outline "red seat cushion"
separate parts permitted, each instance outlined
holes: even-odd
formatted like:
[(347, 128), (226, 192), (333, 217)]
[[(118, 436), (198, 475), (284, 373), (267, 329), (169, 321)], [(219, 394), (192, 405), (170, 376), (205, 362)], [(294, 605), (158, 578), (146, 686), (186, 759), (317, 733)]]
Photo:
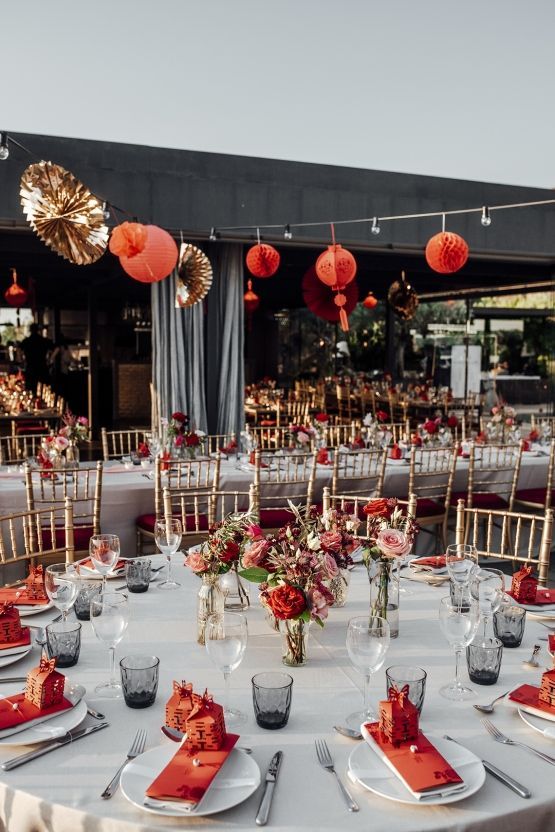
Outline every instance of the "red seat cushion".
[[(154, 527), (156, 520), (156, 514), (142, 514), (136, 520), (136, 524), (139, 529), (154, 534)], [(185, 531), (189, 532), (193, 532), (197, 531), (196, 517), (192, 514), (187, 516), (186, 521), (186, 527)], [(208, 531), (208, 517), (204, 514), (200, 514), (198, 517), (198, 530), (203, 532)]]
[(416, 517), (428, 517), (442, 515), (445, 513), (445, 509), (443, 505), (429, 498), (417, 498)]
[[(94, 530), (92, 526), (74, 526), (74, 546), (75, 550), (88, 550), (90, 537), (94, 534)], [(56, 527), (55, 532), (55, 539), (54, 548), (63, 547), (65, 544), (65, 532), (64, 527)], [(42, 528), (43, 547), (48, 548), (52, 546), (51, 528)]]
[[(502, 510), (507, 509), (509, 501), (492, 492), (488, 492), (486, 493), (474, 493), (472, 496), (472, 507), (480, 509)], [(452, 494), (451, 499), (451, 505), (456, 505), (458, 500), (461, 499), (467, 502), (467, 492), (457, 492)]]
[[(535, 489), (527, 489), (516, 492), (516, 499), (528, 502), (537, 503), (545, 507), (547, 493), (545, 488), (537, 488)], [(551, 504), (555, 504), (555, 491), (552, 491), (551, 498)]]
[(44, 423), (30, 423), (26, 422), (16, 426), (16, 434), (20, 434), (31, 433), (35, 434), (44, 432)]
[(264, 419), (259, 422), (260, 427), (271, 427), (276, 426), (276, 421), (271, 419)]
[(283, 526), (292, 521), (294, 516), (291, 511), (281, 508), (271, 509), (260, 509), (260, 524), (261, 528), (278, 528)]

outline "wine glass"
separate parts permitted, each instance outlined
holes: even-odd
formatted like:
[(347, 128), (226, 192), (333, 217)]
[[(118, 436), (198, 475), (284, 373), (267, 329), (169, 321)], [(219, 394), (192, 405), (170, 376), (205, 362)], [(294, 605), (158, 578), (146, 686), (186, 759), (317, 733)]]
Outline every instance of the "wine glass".
[(478, 561), (477, 551), (475, 546), (471, 544), (452, 544), (447, 547), (446, 552), (446, 567), (454, 590), (453, 597), (458, 599), (460, 606), (464, 601), (465, 590), (469, 585), (470, 581), (477, 567)]
[(68, 612), (73, 605), (78, 593), (78, 575), (74, 567), (70, 564), (62, 563), (47, 566), (45, 573), (45, 589), (49, 598), (62, 614), (63, 621), (66, 621)]
[(479, 620), (479, 609), (477, 604), (471, 602), (468, 606), (463, 607), (458, 603), (453, 603), (449, 595), (441, 599), (439, 611), (440, 626), (446, 639), (455, 652), (455, 676), (453, 682), (440, 688), (439, 692), (444, 698), (454, 701), (462, 701), (473, 696), (475, 692), (468, 688), (464, 687), (459, 680), (459, 666), (460, 654), (473, 640), (478, 628)]
[(377, 717), (370, 706), (370, 683), (372, 674), (382, 667), (390, 642), (390, 628), (386, 619), (371, 615), (366, 615), (353, 618), (349, 621), (346, 642), (349, 657), (353, 665), (364, 677), (364, 707), (362, 711), (354, 712), (347, 717), (347, 723), (352, 727), (358, 730), (362, 723), (375, 721)]
[(129, 618), (128, 598), (125, 594), (113, 592), (103, 592), (91, 600), (90, 617), (94, 632), (98, 639), (109, 647), (110, 655), (110, 680), (95, 687), (95, 692), (106, 698), (122, 698), (122, 688), (116, 677), (115, 668), (115, 648), (122, 638), (128, 626)]
[(470, 590), (472, 598), (477, 602), (482, 620), (483, 624), (483, 638), (486, 638), (487, 626), (492, 616), (500, 607), (504, 596), (504, 573), (497, 569), (484, 569), (482, 568), (475, 571), (470, 582)]
[(120, 541), (118, 536), (113, 534), (99, 534), (91, 537), (89, 543), (89, 553), (91, 561), (94, 567), (102, 576), (102, 591), (106, 592), (106, 576), (112, 569), (119, 559), (120, 551)]
[(205, 632), (205, 644), (207, 652), (215, 666), (223, 672), (225, 683), (224, 710), (224, 717), (227, 724), (232, 726), (240, 725), (246, 721), (246, 716), (240, 711), (229, 708), (229, 697), (230, 675), (241, 663), (247, 645), (248, 635), (247, 621), (244, 614), (229, 612), (211, 614), (207, 620)]
[(154, 529), (155, 542), (162, 553), (166, 556), (168, 563), (168, 570), (166, 580), (159, 584), (159, 588), (165, 590), (174, 590), (181, 585), (172, 579), (172, 574), (171, 555), (177, 552), (181, 544), (182, 536), (182, 526), (180, 520), (176, 518), (156, 521)]

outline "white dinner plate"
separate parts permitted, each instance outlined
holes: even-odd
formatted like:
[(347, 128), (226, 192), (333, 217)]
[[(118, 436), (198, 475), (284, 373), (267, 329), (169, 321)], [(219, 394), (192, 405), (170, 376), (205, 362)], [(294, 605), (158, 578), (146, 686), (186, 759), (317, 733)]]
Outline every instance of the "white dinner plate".
[(531, 605), (518, 602), (511, 598), (511, 603), (525, 610), (529, 613), (533, 615), (550, 619), (555, 619), (555, 605)]
[(549, 717), (544, 718), (525, 710), (521, 706), (518, 709), (518, 714), (525, 723), (534, 730), (546, 737), (555, 740), (555, 727)]
[[(31, 643), (27, 645), (17, 648), (17, 652), (6, 651), (0, 651), (0, 667), (5, 667), (17, 662), (29, 654), (33, 648), (33, 633), (31, 633)], [(6, 652), (10, 653), (6, 656)]]
[[(63, 693), (70, 702), (74, 696), (78, 701), (78, 705), (59, 713), (32, 721), (26, 728), (20, 727), (0, 731), (0, 746), (20, 746), (40, 743), (63, 736), (69, 731), (77, 727), (87, 717), (87, 705), (83, 698), (85, 688), (70, 683), (68, 689)], [(68, 685), (68, 681), (66, 676), (66, 688)]]
[(366, 742), (359, 743), (352, 752), (349, 758), (348, 769), (349, 778), (371, 792), (390, 800), (406, 804), (427, 806), (453, 803), (467, 798), (479, 790), (484, 784), (486, 773), (481, 760), (467, 749), (443, 738), (429, 737), (434, 745), (447, 761), (457, 772), (467, 786), (466, 790), (446, 795), (442, 797), (437, 796), (419, 800), (413, 796), (403, 783), (369, 746)]
[(406, 465), (408, 464), (408, 460), (404, 459), (395, 459), (387, 457), (387, 465)]
[[(168, 801), (160, 807), (144, 804), (146, 790), (169, 762), (178, 750), (175, 744), (165, 744), (149, 750), (133, 760), (126, 766), (121, 775), (120, 787), (123, 794), (131, 803), (149, 813), (170, 817), (201, 816), (213, 814), (229, 809), (243, 802), (251, 796), (260, 784), (260, 770), (255, 760), (240, 749), (234, 747), (211, 786), (195, 810), (185, 813), (183, 805), (177, 804), (175, 809)], [(216, 780), (225, 778), (242, 779), (252, 781), (250, 785), (218, 789)]]
[(16, 609), (17, 609), (21, 617), (25, 617), (35, 615), (48, 610), (52, 608), (54, 605), (52, 601), (48, 601), (48, 603), (40, 605), (40, 604), (32, 606), (30, 605), (22, 605), (20, 606), (16, 605)]

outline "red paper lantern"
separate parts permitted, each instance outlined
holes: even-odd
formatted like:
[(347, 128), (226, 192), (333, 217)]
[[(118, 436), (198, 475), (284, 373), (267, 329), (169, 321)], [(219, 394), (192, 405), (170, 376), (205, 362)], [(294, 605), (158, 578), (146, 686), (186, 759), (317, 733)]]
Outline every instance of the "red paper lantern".
[(151, 283), (159, 281), (167, 277), (173, 270), (177, 264), (178, 256), (177, 246), (170, 234), (160, 227), (152, 225), (146, 225), (147, 236), (146, 243), (142, 251), (132, 256), (120, 255), (120, 262), (125, 272), (134, 279), (145, 283)]
[(371, 291), (368, 294), (362, 302), (363, 306), (368, 309), (372, 309), (376, 307), (379, 301), (375, 297)]
[(28, 291), (21, 287), (17, 282), (17, 274), (15, 268), (10, 269), (13, 282), (11, 286), (8, 288), (4, 294), (4, 298), (10, 306), (18, 308), (26, 305), (29, 295)]
[(342, 290), (354, 279), (357, 269), (356, 261), (353, 255), (339, 244), (331, 244), (328, 249), (319, 256), (316, 262), (315, 268), (317, 276), (324, 284), (338, 290)]
[(260, 299), (258, 295), (252, 291), (252, 281), (248, 279), (247, 286), (248, 288), (244, 295), (244, 305), (248, 315), (252, 315), (258, 307), (260, 303)]
[(144, 251), (147, 240), (148, 234), (146, 226), (139, 223), (124, 222), (112, 229), (109, 245), (109, 249), (111, 253), (119, 257), (123, 256), (132, 257)]
[(246, 264), (248, 269), (255, 277), (266, 278), (273, 276), (278, 270), (280, 263), (280, 254), (273, 246), (259, 243), (248, 250), (246, 257)]
[(435, 271), (442, 274), (450, 274), (455, 272), (462, 268), (468, 259), (469, 250), (466, 241), (460, 236), (454, 233), (443, 231), (433, 236), (426, 245), (425, 254), (428, 265)]

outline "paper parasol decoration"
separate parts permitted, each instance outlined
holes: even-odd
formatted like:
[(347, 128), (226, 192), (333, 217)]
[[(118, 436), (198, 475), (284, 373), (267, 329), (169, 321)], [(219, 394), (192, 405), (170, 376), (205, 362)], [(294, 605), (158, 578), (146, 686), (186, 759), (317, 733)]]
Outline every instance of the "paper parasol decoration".
[(50, 162), (43, 161), (26, 167), (20, 182), (20, 198), (24, 213), (31, 226), (44, 243), (70, 262), (79, 265), (88, 265), (98, 260), (105, 251), (108, 239), (108, 229), (105, 224), (102, 202), (68, 171)]
[[(338, 322), (340, 318), (340, 307), (336, 305), (334, 292), (317, 277), (314, 265), (305, 274), (302, 281), (302, 290), (304, 302), (311, 311), (318, 317), (331, 322)], [(348, 315), (353, 311), (358, 301), (358, 286), (355, 281), (351, 281), (342, 291), (346, 299), (344, 309)]]
[(405, 272), (401, 271), (401, 280), (394, 281), (391, 285), (388, 292), (388, 300), (394, 311), (402, 320), (410, 320), (414, 315), (419, 303), (417, 292), (406, 282)]
[(201, 301), (206, 295), (211, 287), (213, 274), (211, 263), (205, 253), (193, 244), (182, 243), (180, 247), (175, 303), (175, 308), (187, 308)]

